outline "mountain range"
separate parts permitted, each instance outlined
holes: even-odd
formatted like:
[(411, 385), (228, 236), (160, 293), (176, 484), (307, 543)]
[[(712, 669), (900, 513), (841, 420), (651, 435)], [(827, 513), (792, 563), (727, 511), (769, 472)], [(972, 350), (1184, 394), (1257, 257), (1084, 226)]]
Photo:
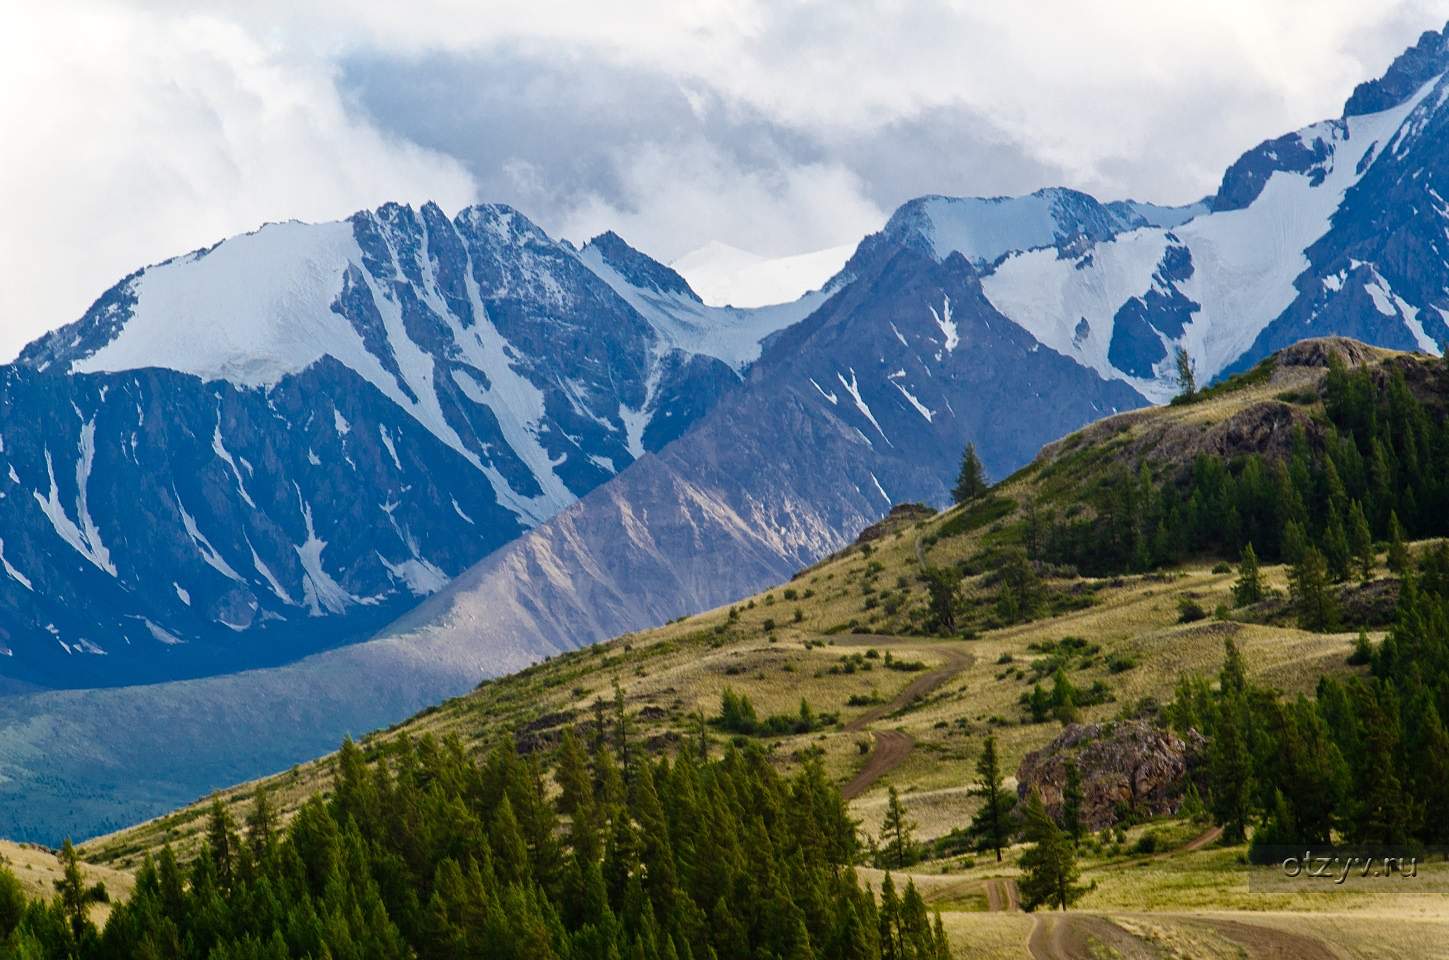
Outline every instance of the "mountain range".
[(440, 208), (390, 205), (332, 224), (279, 223), (128, 275), (78, 321), (39, 340), (0, 373), (0, 670), (0, 833), (30, 839), (91, 834), (302, 758), (544, 656), (733, 600), (817, 560), (902, 500), (944, 504), (962, 446), (973, 441), (994, 477), (1023, 466), (1044, 443), (1109, 413), (1168, 399), (1177, 389), (1173, 352), (1185, 348), (1205, 382), (1302, 338), (1337, 333), (1390, 347), (1440, 353), (1449, 318), (1447, 32), (1431, 33), (1348, 99), (1342, 115), (1258, 145), (1229, 167), (1214, 195), (1181, 208), (1099, 199), (1059, 187), (1016, 198), (923, 197), (904, 204), (821, 288), (785, 305), (709, 307), (679, 273), (607, 233), (576, 249), (503, 205), (469, 207), (450, 219)]

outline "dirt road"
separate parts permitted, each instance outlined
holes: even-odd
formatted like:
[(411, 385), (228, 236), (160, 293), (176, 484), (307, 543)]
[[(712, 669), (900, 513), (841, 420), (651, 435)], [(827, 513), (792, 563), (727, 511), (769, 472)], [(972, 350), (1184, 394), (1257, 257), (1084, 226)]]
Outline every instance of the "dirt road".
[[(946, 658), (943, 664), (918, 676), (890, 701), (872, 708), (845, 725), (845, 732), (860, 732), (875, 722), (896, 712), (917, 699), (927, 696), (973, 663), (975, 657), (959, 650), (941, 647), (936, 649)], [(915, 739), (903, 731), (884, 730), (874, 732), (874, 747), (865, 765), (850, 782), (842, 788), (842, 796), (848, 801), (861, 795), (883, 776), (901, 765), (914, 748)], [(908, 643), (920, 647), (920, 642), (885, 636), (859, 636), (852, 639), (852, 645), (890, 646)]]
[(1012, 912), (1021, 911), (1020, 896), (1016, 881), (1011, 878), (995, 878), (984, 881), (985, 892), (989, 911), (996, 912), (1008, 911)]
[(1131, 934), (1106, 918), (1092, 915), (1071, 913), (1043, 913), (1037, 915), (1028, 942), (1028, 953), (1035, 960), (1098, 960), (1103, 957), (1113, 957), (1122, 960), (1161, 960), (1165, 955), (1158, 947)]
[(1310, 936), (1236, 920), (1213, 918), (1201, 918), (1195, 922), (1237, 945), (1249, 960), (1336, 960), (1337, 955), (1322, 942)]

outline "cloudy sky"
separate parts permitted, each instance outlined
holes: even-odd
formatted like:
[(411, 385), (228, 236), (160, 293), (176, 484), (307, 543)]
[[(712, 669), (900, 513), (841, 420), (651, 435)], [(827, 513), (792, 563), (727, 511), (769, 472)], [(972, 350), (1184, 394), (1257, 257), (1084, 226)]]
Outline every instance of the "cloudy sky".
[(64, 1), (11, 7), (0, 35), (0, 206), (5, 212), (0, 238), (0, 360), (44, 329), (75, 319), (105, 287), (139, 266), (278, 219), (330, 219), (389, 200), (437, 200), (450, 212), (476, 199), (511, 202), (555, 234), (580, 241), (608, 227), (665, 261), (715, 239), (771, 256), (848, 243), (879, 227), (894, 206), (921, 193), (1002, 195), (1062, 183), (1103, 196), (1183, 203), (1211, 191), (1230, 160), (1257, 141), (1337, 113), (1355, 83), (1377, 73), (1421, 32), (1449, 20), (1449, 0), (1221, 0), (1214, 4), (1047, 0), (1026, 3), (731, 0), (548, 3), (543, 0), (303, 0), (103, 2)]

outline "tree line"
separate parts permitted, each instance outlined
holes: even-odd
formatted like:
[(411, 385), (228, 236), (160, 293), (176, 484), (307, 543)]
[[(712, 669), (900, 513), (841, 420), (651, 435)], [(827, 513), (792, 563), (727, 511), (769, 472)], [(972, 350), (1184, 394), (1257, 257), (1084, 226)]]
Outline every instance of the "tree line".
[(505, 744), (478, 761), (456, 740), (402, 740), (379, 747), (374, 757), (349, 740), (340, 750), (331, 795), (312, 798), (283, 826), (265, 790), (258, 792), (245, 824), (237, 825), (221, 801), (213, 802), (200, 855), (183, 865), (168, 846), (141, 866), (132, 898), (115, 906), (103, 930), (90, 923), (83, 894), (64, 890), (49, 901), (6, 900), (14, 880), (0, 869), (0, 954), (30, 960), (135, 958), (217, 960), (476, 958), (799, 960), (825, 956), (874, 960), (942, 960), (949, 955), (938, 915), (933, 921), (913, 884), (900, 891), (888, 876), (877, 897), (857, 881), (858, 838), (839, 793), (814, 760), (787, 779), (757, 749), (731, 747), (717, 760), (690, 746), (674, 758), (617, 760), (613, 745), (585, 740), (569, 730), (554, 755), (553, 769)]
[(1260, 561), (1295, 563), (1310, 547), (1320, 553), (1329, 578), (1343, 581), (1362, 571), (1362, 561), (1374, 542), (1449, 535), (1449, 421), (1436, 401), (1421, 399), (1409, 388), (1402, 367), (1346, 369), (1335, 355), (1323, 385), (1324, 414), (1311, 432), (1297, 424), (1286, 457), (1198, 455), (1184, 476), (1157, 476), (1144, 461), (1135, 472), (1122, 467), (1082, 494), (1092, 511), (1061, 512), (1027, 503), (1022, 537), (1032, 559), (1072, 565), (1085, 574), (1104, 575), (1148, 570), (1200, 555), (1238, 556), (1250, 543)]

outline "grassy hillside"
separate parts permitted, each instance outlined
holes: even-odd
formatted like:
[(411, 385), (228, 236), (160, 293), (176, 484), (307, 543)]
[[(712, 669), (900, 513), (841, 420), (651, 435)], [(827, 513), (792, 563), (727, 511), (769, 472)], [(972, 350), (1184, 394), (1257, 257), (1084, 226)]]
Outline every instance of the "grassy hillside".
[[(1295, 627), (1280, 598), (1234, 614), (1230, 592), (1235, 575), (1217, 557), (1203, 556), (1148, 573), (1092, 577), (1064, 565), (1041, 567), (1032, 618), (1020, 623), (1002, 597), (1010, 591), (1010, 560), (1043, 510), (1073, 516), (1099, 492), (1145, 464), (1154, 477), (1171, 478), (1198, 454), (1284, 453), (1296, 426), (1315, 431), (1322, 418), (1323, 345), (1303, 344), (1188, 403), (1112, 417), (1046, 448), (1035, 462), (969, 505), (939, 515), (900, 510), (851, 548), (750, 599), (560, 657), (495, 682), (361, 741), (365, 755), (375, 756), (399, 738), (456, 737), (476, 751), (511, 737), (526, 751), (548, 751), (568, 726), (587, 733), (622, 701), (635, 744), (670, 753), (706, 737), (716, 746), (736, 737), (761, 743), (784, 771), (819, 756), (868, 835), (878, 834), (889, 788), (898, 790), (923, 842), (965, 826), (980, 802), (969, 788), (985, 734), (996, 733), (1007, 773), (1061, 732), (1056, 722), (1034, 722), (1022, 698), (1061, 666), (1075, 687), (1101, 700), (1080, 709), (1083, 722), (1152, 713), (1184, 674), (1215, 675), (1228, 637), (1237, 642), (1253, 681), (1290, 694), (1311, 694), (1319, 677), (1355, 670), (1346, 663), (1358, 631), (1308, 632)], [(943, 908), (956, 951), (970, 956), (1020, 956), (1027, 942), (1034, 956), (1334, 956), (1323, 943), (1337, 943), (1348, 956), (1374, 956), (1391, 926), (1396, 950), (1444, 943), (1449, 929), (1435, 896), (1365, 890), (1266, 893), (1249, 889), (1240, 848), (1218, 846), (1202, 825), (1168, 820), (1140, 825), (1087, 853), (1084, 878), (1095, 885), (1071, 919), (1029, 918), (1013, 912), (1016, 850), (1001, 864), (979, 853), (931, 858), (911, 869), (928, 900)], [(198, 848), (205, 829), (205, 806), (201, 804), (84, 845), (90, 862), (125, 872), (168, 843), (184, 858)], [(330, 785), (336, 761), (324, 757), (266, 780), (284, 816)], [(961, 577), (955, 623), (946, 631), (932, 614), (930, 572), (943, 569)], [(1341, 343), (1353, 361), (1400, 369), (1412, 379), (1438, 375), (1430, 361)], [(757, 731), (734, 733), (717, 724), (725, 694), (750, 700)], [(243, 784), (220, 795), (238, 823), (246, 821), (256, 784)], [(1287, 568), (1268, 564), (1263, 573), (1273, 595), (1287, 594)], [(1373, 584), (1344, 590), (1371, 606)]]

